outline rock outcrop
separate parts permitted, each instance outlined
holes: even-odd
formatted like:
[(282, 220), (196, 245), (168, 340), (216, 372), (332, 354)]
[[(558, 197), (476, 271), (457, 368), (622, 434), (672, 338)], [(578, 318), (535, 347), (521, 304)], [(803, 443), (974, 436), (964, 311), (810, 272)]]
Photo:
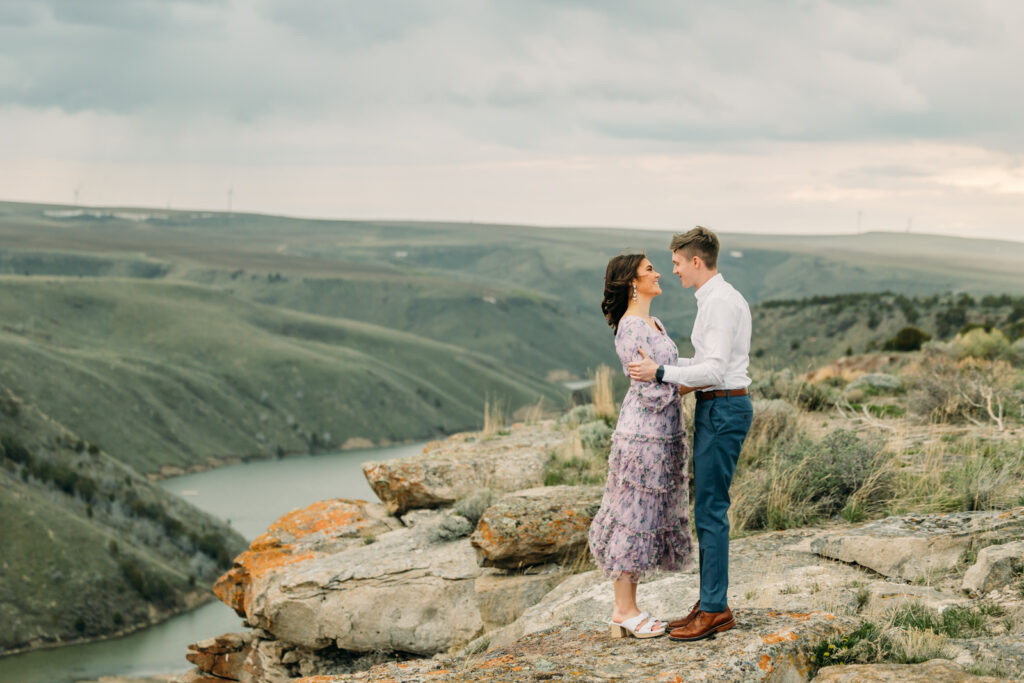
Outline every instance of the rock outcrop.
[(557, 560), (579, 552), (586, 546), (590, 524), (600, 505), (603, 488), (598, 486), (553, 486), (533, 488), (506, 495), (485, 511), (470, 539), (478, 554), (479, 563), (483, 566), (514, 568)]
[[(539, 476), (539, 459), (520, 448), (563, 438), (551, 425), (491, 441), (473, 442), (463, 435), (428, 449), (440, 466), (424, 458), (366, 465), (368, 479), (386, 483), (387, 507), (361, 501), (324, 501), (285, 515), (236, 560), (235, 567), (218, 582), (216, 594), (246, 617), (251, 633), (230, 634), (194, 645), (188, 659), (199, 667), (180, 683), (234, 680), (244, 683), (330, 683), (336, 681), (630, 680), (805, 681), (811, 675), (814, 647), (849, 633), (866, 620), (884, 624), (896, 608), (909, 604), (937, 612), (974, 605), (970, 595), (986, 595), (990, 615), (1022, 603), (1007, 592), (1018, 574), (1024, 508), (1001, 512), (901, 516), (855, 527), (769, 532), (732, 541), (729, 600), (739, 626), (701, 644), (612, 639), (605, 623), (612, 610), (613, 588), (599, 570), (581, 572), (574, 554), (585, 549), (587, 529), (601, 499), (601, 487), (534, 487), (507, 492), (493, 503), (492, 493)], [(944, 652), (956, 662), (823, 668), (824, 680), (987, 680), (966, 674), (966, 668), (1024, 674), (1024, 665), (1006, 667), (1004, 661), (1021, 659), (1020, 611), (1011, 613), (984, 638), (946, 639)], [(693, 570), (655, 575), (638, 586), (638, 603), (663, 621), (686, 613), (698, 595), (699, 575)], [(964, 551), (980, 547), (977, 562), (960, 582)], [(433, 508), (458, 499), (462, 501), (450, 511)], [(535, 463), (515, 473), (523, 461)]]
[(539, 486), (543, 483), (543, 469), (549, 458), (549, 451), (564, 441), (566, 433), (553, 429), (553, 422), (533, 426), (517, 425), (510, 434), (492, 439), (482, 439), (470, 434), (457, 434), (444, 441), (430, 442), (421, 455), (408, 458), (364, 463), (363, 471), (371, 487), (390, 512), (399, 515), (413, 508), (431, 508), (449, 505), (479, 489), (486, 488), (501, 493)]
[(809, 678), (813, 646), (821, 640), (836, 637), (853, 626), (855, 620), (822, 612), (791, 613), (762, 609), (744, 609), (736, 613), (737, 627), (715, 638), (693, 643), (676, 643), (665, 637), (654, 640), (612, 639), (606, 629), (567, 624), (531, 634), (512, 645), (480, 654), (377, 666), (366, 672), (333, 677), (299, 679), (296, 683), (330, 683), (356, 680), (379, 681), (506, 681), (551, 679), (582, 681), (615, 680), (659, 681), (803, 681)]
[(245, 605), (248, 623), (264, 629), (280, 640), (314, 650), (330, 645), (353, 651), (392, 650), (430, 655), (472, 638), (484, 626), (476, 604), (475, 579), (483, 573), (466, 538), (451, 542), (434, 542), (434, 536), (446, 513), (437, 511), (432, 520), (381, 534), (373, 544), (362, 544), (334, 553), (308, 557), (282, 570), (266, 575)]
[(283, 516), (271, 525), (266, 533), (256, 538), (247, 550), (235, 558), (233, 568), (221, 577), (214, 586), (214, 594), (243, 617), (247, 616), (253, 595), (262, 589), (261, 581), (266, 577), (275, 574), (284, 567), (332, 554), (351, 547), (356, 547), (379, 534), (401, 527), (400, 522), (389, 516), (381, 504), (357, 500), (333, 499), (314, 503), (306, 508), (293, 511)]
[(910, 581), (953, 568), (969, 547), (1000, 539), (1018, 537), (1024, 533), (1024, 507), (1003, 511), (972, 512), (892, 517), (855, 528), (821, 536), (812, 543), (811, 549), (820, 555), (845, 562), (855, 563), (889, 577)]

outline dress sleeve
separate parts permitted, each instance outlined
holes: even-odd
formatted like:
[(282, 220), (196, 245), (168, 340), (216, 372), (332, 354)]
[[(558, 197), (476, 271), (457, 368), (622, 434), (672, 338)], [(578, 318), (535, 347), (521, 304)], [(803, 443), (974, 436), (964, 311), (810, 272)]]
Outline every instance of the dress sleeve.
[[(641, 348), (648, 357), (652, 357), (653, 341), (653, 331), (642, 319), (630, 317), (621, 322), (615, 340), (616, 351), (619, 357), (624, 373), (628, 377), (628, 363), (641, 359), (640, 352)], [(664, 410), (672, 404), (678, 395), (676, 387), (671, 384), (660, 384), (655, 381), (645, 382), (631, 380), (631, 389), (637, 392), (641, 405), (648, 410), (656, 412)]]

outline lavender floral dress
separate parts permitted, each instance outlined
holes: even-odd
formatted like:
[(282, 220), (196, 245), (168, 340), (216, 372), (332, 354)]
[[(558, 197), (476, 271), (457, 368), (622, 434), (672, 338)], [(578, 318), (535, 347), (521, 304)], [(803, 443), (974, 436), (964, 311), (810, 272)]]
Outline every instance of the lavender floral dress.
[[(680, 398), (675, 385), (632, 381), (621, 407), (609, 458), (609, 472), (602, 503), (589, 529), (589, 545), (595, 560), (607, 577), (615, 580), (627, 572), (635, 582), (651, 570), (685, 570), (692, 564), (693, 546), (688, 517), (688, 450), (680, 417)], [(620, 321), (615, 340), (616, 350), (627, 376), (629, 362), (641, 359), (640, 348), (658, 364), (672, 365), (678, 361), (678, 350), (658, 319), (653, 318), (660, 330), (655, 330), (640, 317), (624, 316)]]

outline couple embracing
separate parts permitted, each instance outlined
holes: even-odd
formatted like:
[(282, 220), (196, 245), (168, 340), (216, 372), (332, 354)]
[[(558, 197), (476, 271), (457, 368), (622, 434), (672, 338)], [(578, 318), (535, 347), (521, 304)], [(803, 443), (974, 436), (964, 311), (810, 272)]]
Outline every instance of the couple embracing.
[[(611, 635), (650, 638), (669, 632), (672, 640), (691, 641), (709, 637), (736, 625), (727, 603), (730, 484), (752, 417), (748, 374), (751, 322), (748, 303), (717, 271), (719, 240), (709, 229), (698, 227), (671, 239), (673, 271), (684, 288), (695, 287), (698, 310), (691, 338), (695, 351), (694, 358), (679, 358), (677, 348), (659, 319), (650, 314), (651, 301), (660, 294), (659, 275), (644, 254), (619, 255), (610, 260), (606, 273), (602, 309), (615, 335), (615, 349), (632, 383), (622, 403), (610, 453), (608, 478), (602, 503), (589, 531), (589, 544), (596, 562), (613, 582), (615, 601), (611, 622)], [(681, 395), (695, 391), (696, 397), (693, 450), (695, 510), (700, 572), (700, 597), (687, 616), (665, 623), (641, 611), (635, 602), (639, 578), (654, 570), (678, 571), (691, 567), (694, 549), (689, 527), (688, 447), (680, 413)]]

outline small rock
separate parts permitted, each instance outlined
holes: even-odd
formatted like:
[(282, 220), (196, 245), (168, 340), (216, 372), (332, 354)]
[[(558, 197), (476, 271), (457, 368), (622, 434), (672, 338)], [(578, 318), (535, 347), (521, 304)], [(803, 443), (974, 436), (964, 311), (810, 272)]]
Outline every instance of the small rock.
[(962, 589), (973, 596), (979, 597), (1010, 584), (1024, 572), (1024, 540), (1000, 545), (989, 546), (979, 550), (976, 563), (968, 569), (963, 578)]

